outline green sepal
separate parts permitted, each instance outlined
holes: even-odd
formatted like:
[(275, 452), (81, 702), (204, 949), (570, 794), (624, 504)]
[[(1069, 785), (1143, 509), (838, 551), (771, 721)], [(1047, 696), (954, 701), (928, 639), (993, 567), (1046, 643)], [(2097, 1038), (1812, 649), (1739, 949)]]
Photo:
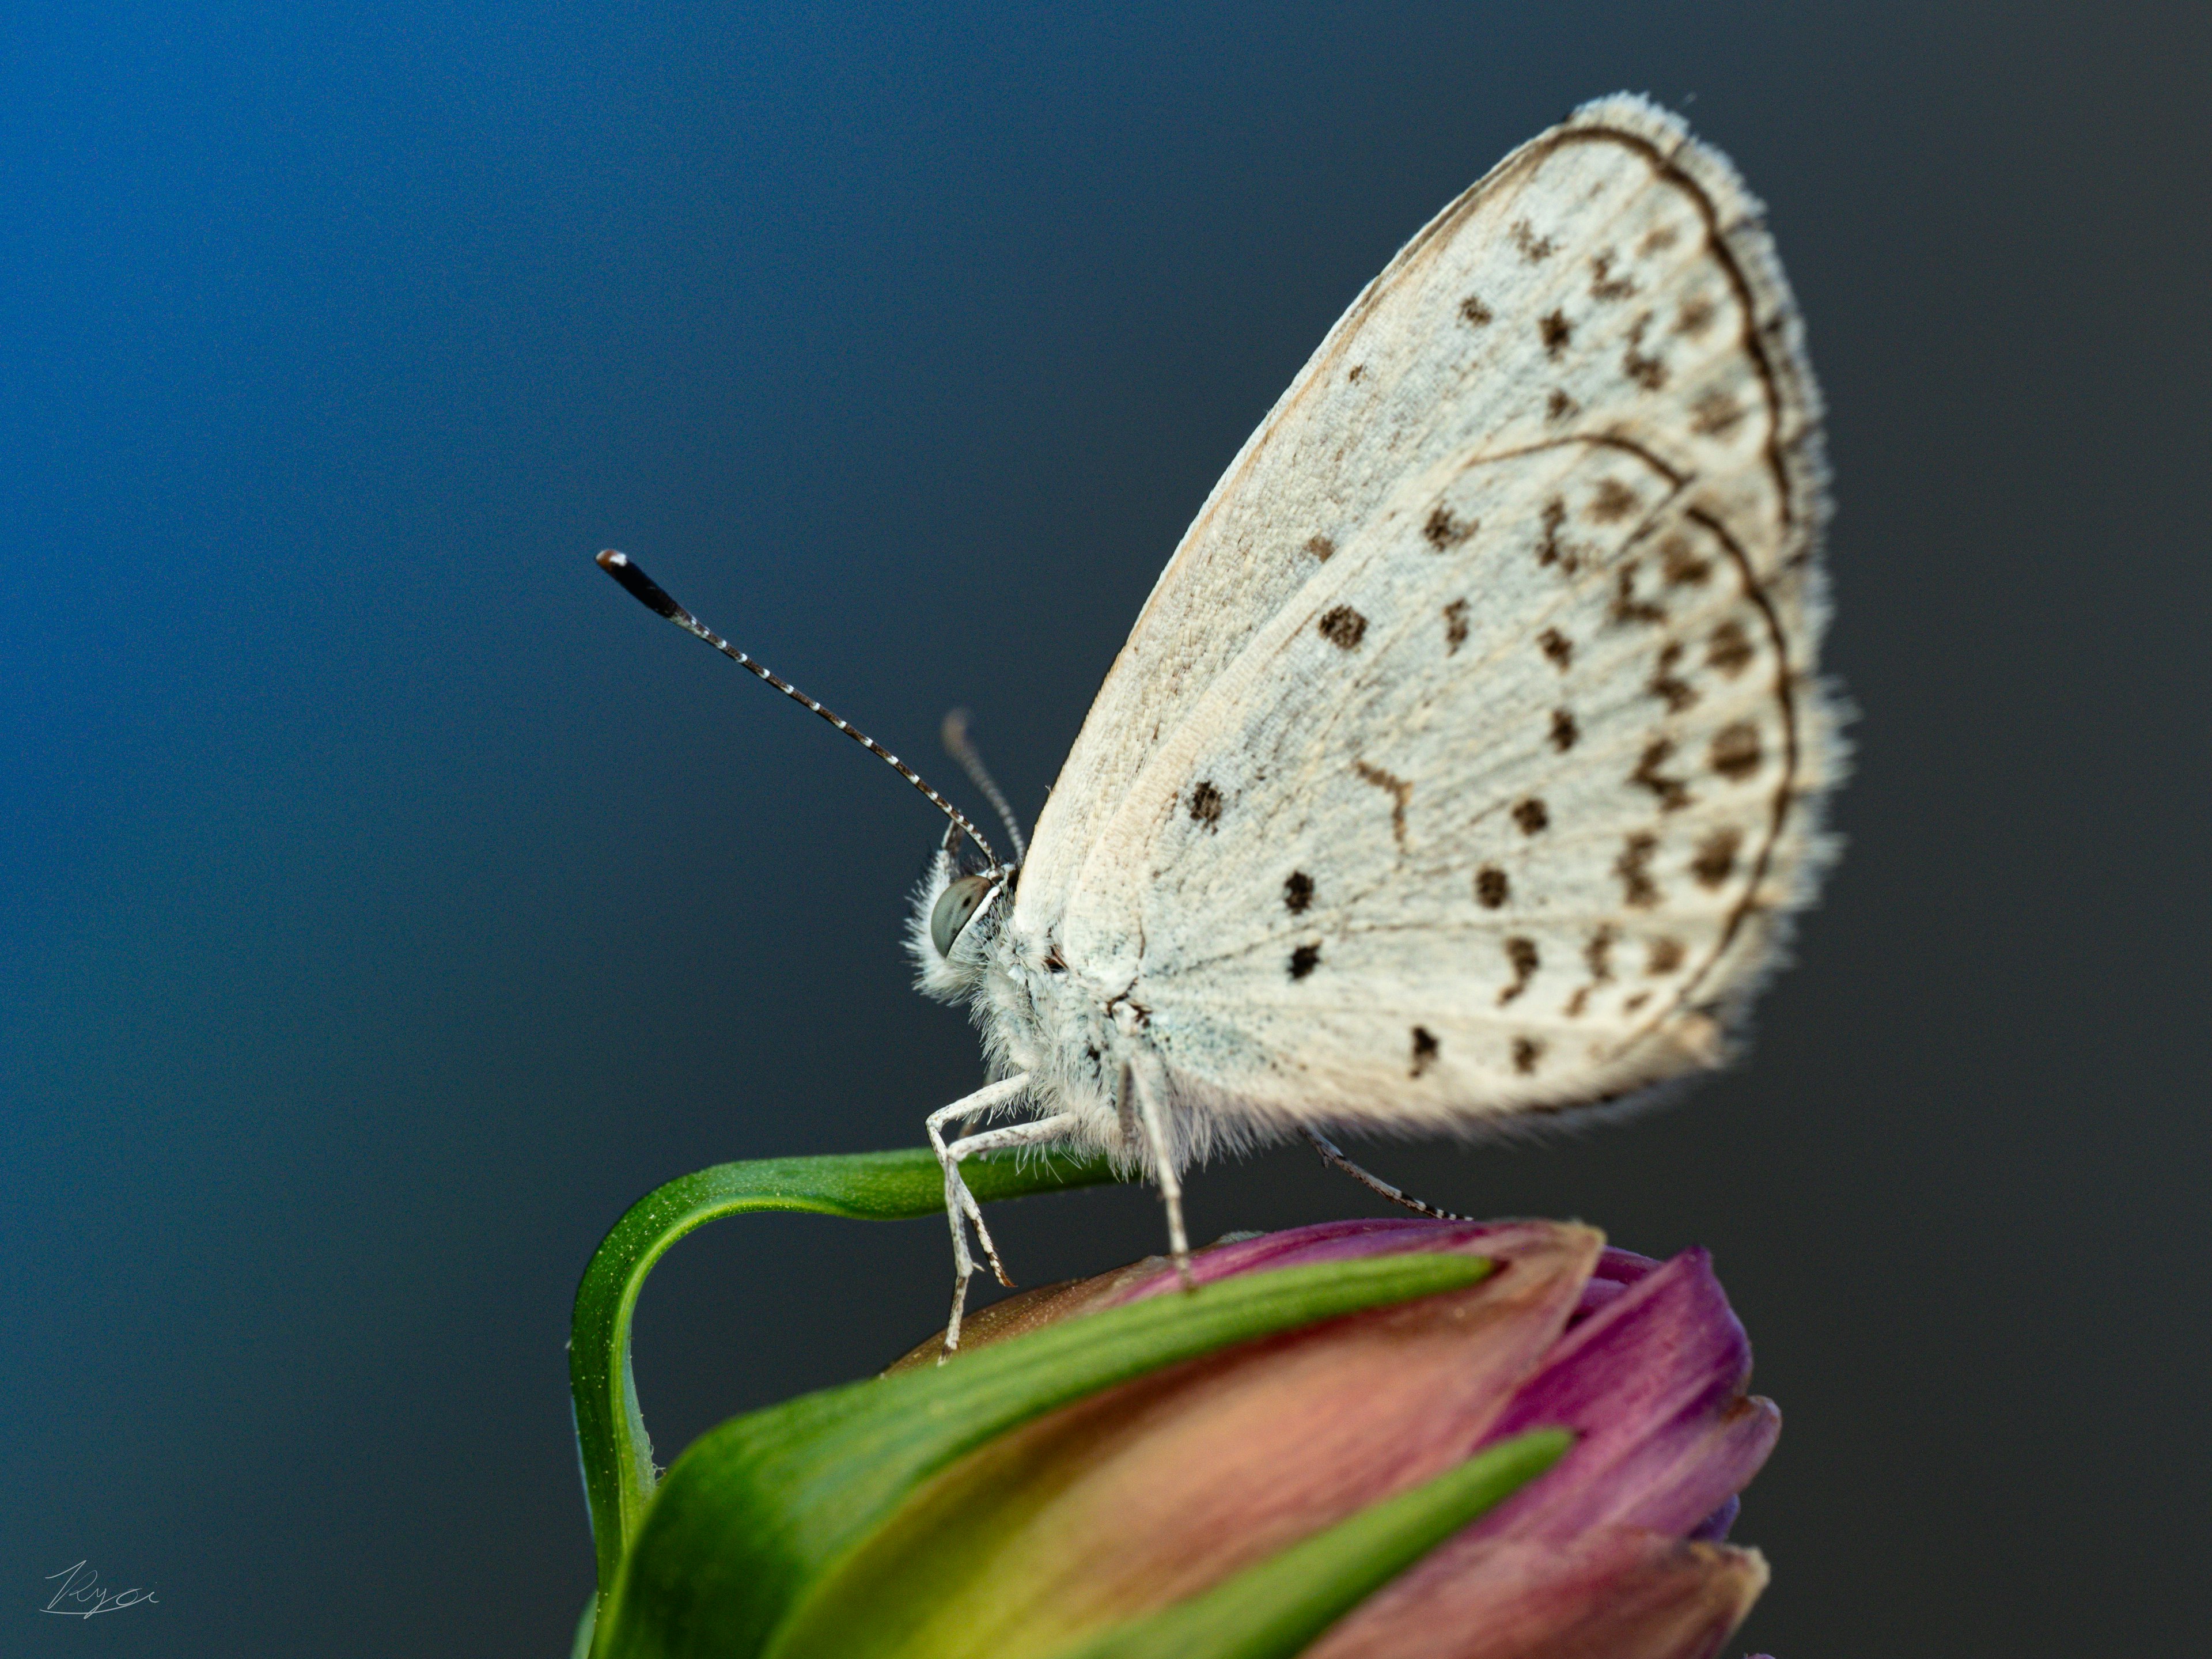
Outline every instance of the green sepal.
[(1331, 1626), (1440, 1544), (1553, 1467), (1573, 1443), (1571, 1432), (1555, 1429), (1536, 1431), (1499, 1443), (1420, 1486), (1370, 1507), (1196, 1595), (1060, 1651), (1060, 1659), (1287, 1659), (1304, 1651)]
[(962, 1455), (1030, 1419), (1131, 1378), (1237, 1342), (1370, 1308), (1463, 1288), (1486, 1278), (1492, 1264), (1466, 1255), (1421, 1252), (1263, 1272), (1091, 1315), (963, 1355), (944, 1367), (915, 1370), (822, 1391), (726, 1422), (695, 1442), (663, 1480), (602, 1607), (595, 1651), (600, 1659), (681, 1659), (770, 1656), (806, 1622), (807, 1599), (922, 1481)]
[[(639, 1410), (630, 1359), (631, 1323), (639, 1290), (650, 1269), (675, 1242), (709, 1220), (760, 1211), (795, 1211), (863, 1219), (906, 1219), (945, 1212), (942, 1170), (930, 1150), (747, 1161), (719, 1165), (669, 1182), (632, 1205), (594, 1254), (576, 1293), (569, 1347), (574, 1421), (597, 1558), (600, 1600), (611, 1590), (624, 1553), (654, 1492), (656, 1478), (651, 1444)], [(972, 1193), (983, 1202), (1113, 1181), (1116, 1174), (1106, 1159), (1061, 1157), (971, 1160), (963, 1166)]]

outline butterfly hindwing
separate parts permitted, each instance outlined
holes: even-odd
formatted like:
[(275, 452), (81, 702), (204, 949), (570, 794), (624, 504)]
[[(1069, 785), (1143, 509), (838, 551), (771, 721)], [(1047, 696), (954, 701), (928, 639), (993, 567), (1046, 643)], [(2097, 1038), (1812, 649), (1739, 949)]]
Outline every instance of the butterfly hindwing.
[[(1152, 1034), (1183, 1076), (1248, 1100), (1329, 1108), (1340, 1122), (1372, 1107), (1397, 1122), (1590, 1100), (1715, 1056), (1705, 1005), (1724, 991), (1736, 953), (1764, 949), (1763, 917), (1784, 902), (1791, 776), (1800, 775), (1796, 713), (1780, 699), (1784, 656), (1746, 574), (1658, 477), (1613, 448), (1572, 441), (1500, 460), (1474, 462), (1435, 491), (1414, 495), (1345, 549), (1343, 570), (1306, 591), (1245, 653), (1261, 672), (1219, 687), (1171, 801), (1159, 775), (1132, 799), (1158, 823), (1137, 903)], [(1426, 547), (1422, 528), (1443, 504), (1487, 501), (1507, 528), (1444, 550)], [(1626, 494), (1639, 492), (1644, 511), (1601, 522)]]
[(1225, 1133), (1313, 1116), (1425, 1128), (1604, 1097), (1718, 1058), (1719, 1025), (1771, 951), (1775, 921), (1808, 886), (1830, 725), (1811, 673), (1820, 617), (1814, 554), (1821, 502), (1814, 395), (1789, 297), (1752, 204), (1721, 160), (1640, 100), (1597, 104), (1514, 155), (1419, 235), (1346, 313), (1218, 487), (1148, 602), (1054, 788), (1020, 885), (1016, 915), (1103, 981), (1124, 973), (1181, 1093), (1219, 1108)]

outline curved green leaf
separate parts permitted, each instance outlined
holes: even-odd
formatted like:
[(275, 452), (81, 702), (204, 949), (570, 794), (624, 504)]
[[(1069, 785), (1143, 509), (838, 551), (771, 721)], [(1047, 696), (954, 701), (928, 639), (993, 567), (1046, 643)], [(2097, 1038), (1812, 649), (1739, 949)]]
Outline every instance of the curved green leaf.
[[(762, 1211), (797, 1211), (863, 1219), (902, 1219), (944, 1213), (944, 1182), (935, 1156), (927, 1149), (865, 1154), (749, 1161), (716, 1166), (666, 1182), (630, 1206), (596, 1252), (577, 1291), (572, 1328), (570, 1365), (574, 1413), (604, 1600), (656, 1484), (652, 1448), (640, 1414), (630, 1361), (630, 1325), (639, 1291), (649, 1270), (676, 1241), (701, 1225), (725, 1216)], [(970, 1189), (983, 1202), (1115, 1180), (1115, 1174), (1105, 1159), (1031, 1158), (972, 1159), (964, 1167)]]
[(597, 1650), (602, 1659), (670, 1659), (774, 1654), (781, 1632), (803, 1620), (806, 1599), (842, 1559), (925, 1480), (957, 1457), (1025, 1420), (1127, 1379), (1240, 1341), (1372, 1307), (1465, 1287), (1489, 1273), (1489, 1261), (1447, 1253), (1386, 1256), (1261, 1273), (1085, 1316), (975, 1352), (945, 1367), (918, 1369), (819, 1392), (726, 1423), (699, 1438), (671, 1468), (623, 1560), (612, 1595), (603, 1601)]
[(1500, 1443), (1433, 1480), (1364, 1510), (1195, 1596), (1121, 1626), (1065, 1651), (1064, 1659), (1291, 1659), (1355, 1607), (1446, 1540), (1553, 1466), (1573, 1443), (1570, 1431), (1540, 1430)]

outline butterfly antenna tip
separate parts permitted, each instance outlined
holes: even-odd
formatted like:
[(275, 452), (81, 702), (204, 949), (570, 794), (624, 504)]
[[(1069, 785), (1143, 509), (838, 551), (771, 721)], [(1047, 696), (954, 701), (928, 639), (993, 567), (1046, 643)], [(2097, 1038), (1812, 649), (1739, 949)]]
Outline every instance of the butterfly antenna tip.
[(625, 554), (610, 548), (595, 556), (599, 567), (648, 609), (709, 645), (777, 691), (810, 710), (885, 763), (941, 811), (975, 842), (995, 870), (1002, 868), (994, 849), (968, 818), (897, 757), (829, 709), (702, 624)]

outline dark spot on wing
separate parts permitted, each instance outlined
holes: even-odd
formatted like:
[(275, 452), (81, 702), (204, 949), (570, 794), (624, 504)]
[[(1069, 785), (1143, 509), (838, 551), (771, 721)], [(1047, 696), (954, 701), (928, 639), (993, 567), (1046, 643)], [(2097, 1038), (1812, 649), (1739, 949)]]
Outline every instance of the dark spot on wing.
[(1540, 1041), (1523, 1036), (1515, 1038), (1512, 1046), (1513, 1066), (1517, 1073), (1527, 1075), (1534, 1073), (1544, 1050), (1544, 1045)]
[(1633, 514), (1641, 506), (1639, 498), (1615, 478), (1607, 477), (1599, 482), (1586, 514), (1595, 523), (1615, 523)]
[(1474, 326), (1480, 327), (1487, 325), (1493, 319), (1493, 313), (1480, 298), (1469, 295), (1461, 301), (1459, 313), (1462, 319)]
[(1711, 636), (1706, 659), (1711, 666), (1732, 678), (1741, 674), (1754, 656), (1755, 649), (1741, 623), (1732, 619), (1719, 625)]
[(1700, 884), (1709, 889), (1718, 889), (1732, 875), (1742, 837), (1741, 830), (1725, 826), (1712, 832), (1701, 842), (1691, 866), (1692, 872)]
[(1497, 999), (1498, 1006), (1505, 1006), (1516, 999), (1527, 989), (1540, 965), (1538, 948), (1533, 939), (1522, 936), (1514, 936), (1504, 941), (1504, 950), (1516, 978), (1500, 991)]
[(1302, 980), (1313, 971), (1320, 961), (1321, 952), (1319, 945), (1305, 945), (1295, 948), (1289, 961), (1289, 977), (1294, 981)]
[(1640, 1010), (1650, 1000), (1651, 993), (1646, 990), (1638, 992), (1625, 999), (1621, 1005), (1622, 1012), (1626, 1014), (1633, 1014)]
[(1662, 976), (1674, 973), (1680, 967), (1686, 954), (1684, 946), (1676, 939), (1662, 936), (1650, 940), (1647, 947), (1646, 975), (1651, 976)]
[(1659, 358), (1643, 355), (1641, 348), (1651, 319), (1647, 312), (1632, 327), (1621, 364), (1623, 374), (1647, 391), (1657, 391), (1665, 384), (1666, 367)]
[(1336, 550), (1333, 539), (1324, 535), (1316, 534), (1309, 538), (1305, 544), (1305, 550), (1324, 563)]
[(1593, 276), (1589, 292), (1594, 299), (1602, 301), (1615, 301), (1632, 295), (1637, 290), (1637, 283), (1626, 274), (1615, 275), (1612, 270), (1618, 256), (1610, 250), (1592, 258)]
[(1445, 622), (1448, 654), (1455, 653), (1468, 635), (1468, 602), (1464, 599), (1453, 600), (1442, 608)]
[(1731, 393), (1716, 386), (1705, 392), (1692, 404), (1692, 428), (1701, 435), (1714, 437), (1723, 436), (1745, 419), (1746, 411)]
[(1635, 589), (1640, 569), (1640, 561), (1633, 558), (1625, 561), (1616, 574), (1615, 593), (1608, 610), (1608, 620), (1618, 625), (1634, 623), (1656, 624), (1665, 623), (1668, 613), (1662, 606), (1653, 601), (1639, 599)]
[(1364, 364), (1356, 364), (1350, 368), (1347, 374), (1347, 380), (1356, 382), (1361, 379), (1364, 371)]
[(1284, 902), (1288, 911), (1293, 915), (1302, 914), (1310, 908), (1315, 890), (1313, 879), (1303, 872), (1293, 872), (1285, 880), (1284, 886)]
[(1564, 1016), (1571, 1018), (1578, 1018), (1586, 1011), (1593, 987), (1584, 985), (1577, 988), (1563, 1008)]
[(1631, 908), (1649, 908), (1656, 907), (1661, 896), (1649, 871), (1658, 846), (1657, 836), (1649, 832), (1637, 832), (1626, 836), (1622, 853), (1614, 863), (1613, 872), (1624, 883), (1624, 902)]
[(1695, 689), (1674, 673), (1684, 654), (1684, 647), (1677, 641), (1669, 641), (1660, 651), (1652, 678), (1647, 684), (1646, 690), (1650, 694), (1664, 701), (1669, 713), (1680, 713), (1698, 702), (1698, 694)]
[(1566, 520), (1567, 509), (1563, 498), (1554, 497), (1545, 505), (1540, 523), (1541, 533), (1537, 550), (1539, 564), (1547, 566), (1559, 562), (1567, 574), (1573, 574), (1578, 566), (1579, 559), (1563, 545), (1559, 533)]
[(1439, 1054), (1440, 1045), (1437, 1038), (1425, 1027), (1415, 1025), (1411, 1030), (1411, 1076), (1416, 1078), (1420, 1076), (1434, 1064)]
[(1579, 406), (1572, 398), (1562, 389), (1554, 389), (1550, 394), (1547, 404), (1546, 415), (1547, 421), (1557, 422), (1564, 420), (1579, 410)]
[(1757, 727), (1749, 721), (1739, 721), (1726, 726), (1715, 735), (1709, 750), (1709, 762), (1714, 772), (1738, 782), (1757, 772), (1761, 760), (1761, 743)]
[(1690, 805), (1692, 797), (1685, 781), (1662, 775), (1659, 769), (1674, 755), (1674, 744), (1668, 739), (1658, 738), (1646, 746), (1629, 781), (1650, 791), (1657, 798), (1662, 811), (1674, 811)]
[(1675, 326), (1677, 332), (1692, 337), (1701, 335), (1713, 323), (1717, 309), (1710, 299), (1699, 295), (1686, 301), (1682, 307)]
[(1561, 310), (1556, 309), (1539, 319), (1540, 336), (1548, 357), (1557, 359), (1571, 342), (1572, 335), (1572, 326)]
[(1503, 907), (1510, 896), (1510, 884), (1506, 873), (1497, 866), (1485, 865), (1479, 869), (1475, 877), (1474, 890), (1478, 902), (1486, 908), (1494, 909)]
[(1424, 538), (1439, 550), (1456, 545), (1470, 538), (1480, 528), (1478, 520), (1456, 519), (1447, 507), (1440, 502), (1431, 512), (1423, 528)]
[(1048, 948), (1044, 959), (1044, 965), (1048, 972), (1054, 974), (1065, 974), (1067, 970), (1067, 964), (1057, 943), (1054, 943)]
[(1650, 258), (1673, 246), (1679, 239), (1679, 233), (1674, 226), (1662, 224), (1649, 232), (1639, 245), (1638, 253), (1641, 258)]
[(1556, 243), (1549, 236), (1538, 239), (1529, 221), (1524, 219), (1516, 222), (1510, 228), (1510, 235), (1514, 246), (1529, 263), (1537, 263), (1549, 257), (1556, 249)]
[(1609, 982), (1613, 976), (1611, 966), (1611, 951), (1619, 936), (1617, 931), (1608, 924), (1601, 924), (1584, 945), (1583, 959), (1594, 983)]
[(1574, 746), (1579, 737), (1577, 723), (1571, 711), (1564, 708), (1553, 710), (1551, 717), (1550, 740), (1557, 752), (1565, 753)]
[(1524, 834), (1533, 836), (1544, 830), (1549, 824), (1548, 811), (1543, 800), (1532, 797), (1520, 801), (1512, 809), (1511, 815), (1516, 823)]
[(1564, 672), (1571, 664), (1573, 652), (1572, 642), (1556, 628), (1547, 628), (1537, 638), (1546, 658)]
[(1222, 814), (1224, 800), (1222, 792), (1210, 781), (1200, 781), (1192, 788), (1188, 810), (1192, 819), (1211, 830), (1215, 828)]
[(1349, 605), (1340, 605), (1325, 612), (1317, 623), (1318, 631), (1334, 644), (1347, 651), (1356, 648), (1361, 643), (1367, 624), (1366, 618)]
[(1389, 792), (1393, 795), (1392, 825), (1394, 838), (1402, 850), (1406, 845), (1406, 811), (1414, 787), (1410, 781), (1399, 778), (1384, 769), (1355, 758), (1355, 770), (1364, 781)]
[(1676, 534), (1663, 538), (1660, 547), (1662, 578), (1670, 586), (1702, 586), (1711, 578), (1711, 568), (1710, 561), (1699, 555), (1686, 537)]

